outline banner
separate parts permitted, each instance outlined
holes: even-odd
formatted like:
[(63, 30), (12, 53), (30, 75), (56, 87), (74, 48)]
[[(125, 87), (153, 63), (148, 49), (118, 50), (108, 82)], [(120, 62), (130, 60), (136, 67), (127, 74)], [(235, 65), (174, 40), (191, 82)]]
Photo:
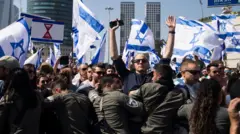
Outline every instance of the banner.
[(63, 43), (64, 29), (64, 24), (63, 22), (59, 22), (47, 20), (37, 20), (33, 19), (32, 25), (31, 36), (31, 40), (33, 41), (48, 42), (59, 43)]
[(240, 0), (208, 0), (208, 7), (224, 6), (234, 5), (236, 5), (240, 4)]

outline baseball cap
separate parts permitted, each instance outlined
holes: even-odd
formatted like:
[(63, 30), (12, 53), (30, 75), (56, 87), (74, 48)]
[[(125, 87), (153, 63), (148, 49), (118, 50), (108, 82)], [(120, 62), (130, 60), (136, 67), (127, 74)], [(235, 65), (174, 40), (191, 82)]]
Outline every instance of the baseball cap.
[(4, 56), (0, 58), (0, 68), (2, 66), (11, 70), (17, 68), (21, 67), (20, 66), (20, 65), (17, 59), (11, 56)]

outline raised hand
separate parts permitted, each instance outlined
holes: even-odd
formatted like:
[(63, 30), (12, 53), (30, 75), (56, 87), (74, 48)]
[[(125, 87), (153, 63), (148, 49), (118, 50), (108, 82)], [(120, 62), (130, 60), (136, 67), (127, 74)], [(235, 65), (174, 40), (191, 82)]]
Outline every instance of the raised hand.
[(117, 21), (117, 25), (111, 28), (110, 29), (110, 30), (115, 31), (119, 28), (119, 24), (118, 19), (114, 20)]
[(169, 16), (166, 21), (166, 25), (169, 27), (169, 31), (175, 31), (176, 23), (176, 18), (173, 16)]

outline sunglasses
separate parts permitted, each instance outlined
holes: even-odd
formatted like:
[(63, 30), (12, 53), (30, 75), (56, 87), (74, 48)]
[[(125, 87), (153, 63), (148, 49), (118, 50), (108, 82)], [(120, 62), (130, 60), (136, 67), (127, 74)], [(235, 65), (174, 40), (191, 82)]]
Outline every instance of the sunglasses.
[(200, 73), (200, 71), (198, 70), (186, 70), (183, 72), (188, 72), (192, 74), (193, 75), (201, 74)]
[(95, 72), (99, 75), (102, 75), (100, 74), (104, 75), (106, 73), (104, 72)]
[(80, 70), (85, 71), (87, 70), (87, 68), (83, 68)]
[(143, 62), (141, 63), (146, 63), (148, 61), (145, 59), (136, 59), (135, 58), (134, 63), (138, 63)]
[(219, 71), (213, 71), (214, 74), (221, 72)]
[(48, 81), (44, 80), (40, 82), (43, 83), (41, 84), (48, 83)]

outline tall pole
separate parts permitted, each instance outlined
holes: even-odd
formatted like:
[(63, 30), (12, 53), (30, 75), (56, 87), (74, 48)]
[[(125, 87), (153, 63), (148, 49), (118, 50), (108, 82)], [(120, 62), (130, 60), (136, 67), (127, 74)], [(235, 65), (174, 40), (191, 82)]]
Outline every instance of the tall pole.
[(200, 5), (201, 9), (202, 20), (204, 17), (203, 5), (202, 0), (199, 0)]
[[(108, 34), (108, 46), (109, 47), (105, 47), (107, 51), (107, 62), (110, 63), (109, 61), (110, 57), (109, 59), (110, 54), (108, 53), (110, 53), (109, 48), (110, 44), (109, 43), (110, 43), (109, 39), (110, 41), (109, 36)], [(111, 11), (115, 9), (111, 7), (107, 7), (104, 9), (108, 11), (108, 15), (110, 15), (108, 17), (109, 21), (108, 22), (112, 21), (111, 20), (111, 18), (110, 14), (111, 16)], [(108, 28), (109, 30), (109, 26), (108, 24)]]

